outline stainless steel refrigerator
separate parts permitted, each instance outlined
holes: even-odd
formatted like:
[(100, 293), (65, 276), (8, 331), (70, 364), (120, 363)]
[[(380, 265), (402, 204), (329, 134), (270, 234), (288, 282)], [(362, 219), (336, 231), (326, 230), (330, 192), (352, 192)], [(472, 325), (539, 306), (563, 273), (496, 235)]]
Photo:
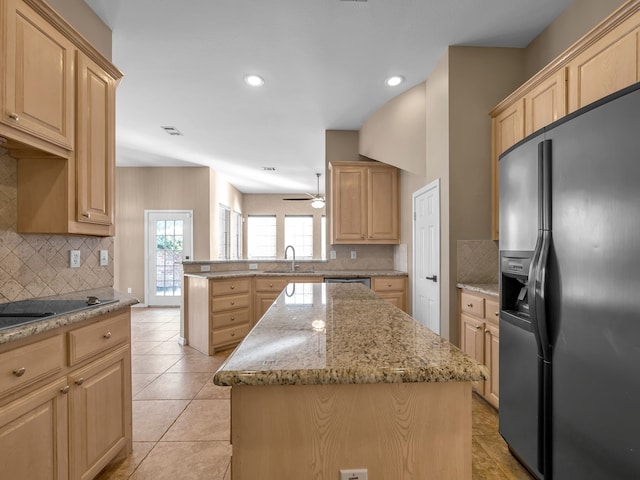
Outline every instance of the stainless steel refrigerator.
[(640, 83), (575, 112), (526, 138), (500, 156), (500, 299), (499, 430), (514, 455), (538, 478), (548, 480), (607, 480), (640, 479)]

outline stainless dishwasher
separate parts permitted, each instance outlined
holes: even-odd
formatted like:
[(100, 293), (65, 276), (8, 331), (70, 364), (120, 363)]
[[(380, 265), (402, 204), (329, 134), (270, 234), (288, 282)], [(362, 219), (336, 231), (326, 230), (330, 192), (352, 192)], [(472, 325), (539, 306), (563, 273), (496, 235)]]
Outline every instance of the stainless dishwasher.
[(344, 278), (324, 277), (324, 283), (359, 283), (363, 284), (369, 288), (371, 288), (371, 281), (370, 277), (356, 278)]

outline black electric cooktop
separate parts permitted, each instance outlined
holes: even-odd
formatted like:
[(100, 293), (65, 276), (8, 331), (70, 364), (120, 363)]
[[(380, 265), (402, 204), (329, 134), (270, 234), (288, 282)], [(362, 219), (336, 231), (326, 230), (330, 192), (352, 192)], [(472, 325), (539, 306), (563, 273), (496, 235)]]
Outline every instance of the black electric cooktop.
[(117, 302), (117, 299), (98, 299), (94, 297), (89, 297), (85, 299), (66, 300), (46, 299), (33, 299), (0, 304), (0, 330), (35, 322), (45, 319), (75, 312)]

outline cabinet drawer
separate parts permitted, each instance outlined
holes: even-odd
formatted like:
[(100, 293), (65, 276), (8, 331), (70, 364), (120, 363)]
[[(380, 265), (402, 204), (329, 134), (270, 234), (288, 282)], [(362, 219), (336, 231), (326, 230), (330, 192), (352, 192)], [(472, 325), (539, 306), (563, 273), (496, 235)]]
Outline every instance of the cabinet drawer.
[(229, 295), (222, 297), (217, 297), (213, 299), (211, 303), (212, 309), (212, 313), (216, 313), (229, 310), (236, 309), (245, 308), (249, 306), (250, 298), (249, 294), (241, 294), (239, 295)]
[(127, 340), (130, 336), (129, 313), (124, 313), (81, 328), (76, 329), (69, 332), (69, 364), (74, 365), (90, 357), (99, 352), (106, 350), (119, 344)]
[(239, 325), (243, 324), (248, 323), (250, 319), (249, 308), (245, 308), (241, 310), (234, 310), (230, 312), (216, 313), (211, 315), (212, 328), (216, 328)]
[(248, 332), (249, 332), (250, 326), (247, 324), (238, 326), (226, 328), (212, 331), (212, 344), (214, 347), (233, 343), (241, 341)]
[(239, 279), (218, 280), (212, 281), (210, 290), (213, 297), (218, 296), (239, 293), (248, 293), (250, 290), (250, 286), (251, 278), (237, 278)]
[(392, 291), (403, 291), (405, 288), (405, 278), (386, 278), (382, 277), (380, 278), (373, 278), (373, 290), (377, 292)]
[(34, 382), (59, 371), (64, 367), (64, 339), (62, 335), (53, 337), (0, 354), (0, 396), (23, 386)]
[(485, 317), (490, 321), (494, 323), (498, 323), (499, 317), (499, 303), (496, 301), (488, 300), (488, 298), (485, 302)]
[(288, 278), (255, 278), (255, 290), (262, 292), (281, 292), (286, 286), (288, 282)]
[(484, 299), (467, 293), (461, 293), (461, 310), (481, 318), (484, 318)]

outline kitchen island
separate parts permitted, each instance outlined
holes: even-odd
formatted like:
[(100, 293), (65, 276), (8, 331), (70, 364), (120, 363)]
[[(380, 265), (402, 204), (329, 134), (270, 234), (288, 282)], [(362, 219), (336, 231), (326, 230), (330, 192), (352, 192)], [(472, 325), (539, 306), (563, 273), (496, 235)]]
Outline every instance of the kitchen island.
[(338, 479), (340, 469), (367, 469), (371, 479), (471, 479), (471, 381), (486, 379), (487, 369), (464, 354), (460, 350), (360, 284), (295, 284), (295, 289), (285, 290), (215, 375), (214, 383), (232, 387), (232, 480), (297, 478), (314, 479)]

